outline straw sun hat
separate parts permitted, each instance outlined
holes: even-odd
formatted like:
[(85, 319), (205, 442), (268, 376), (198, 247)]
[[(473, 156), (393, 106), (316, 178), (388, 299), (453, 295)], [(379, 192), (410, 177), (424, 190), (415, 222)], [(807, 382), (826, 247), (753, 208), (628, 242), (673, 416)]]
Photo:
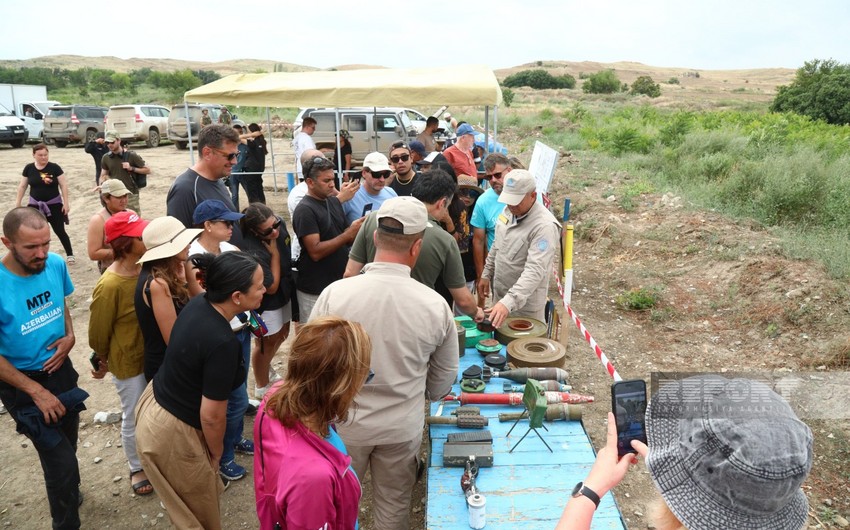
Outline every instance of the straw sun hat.
[(144, 230), (142, 237), (147, 251), (137, 263), (142, 263), (174, 256), (184, 250), (203, 230), (192, 228), (186, 228), (180, 220), (170, 216), (153, 219)]

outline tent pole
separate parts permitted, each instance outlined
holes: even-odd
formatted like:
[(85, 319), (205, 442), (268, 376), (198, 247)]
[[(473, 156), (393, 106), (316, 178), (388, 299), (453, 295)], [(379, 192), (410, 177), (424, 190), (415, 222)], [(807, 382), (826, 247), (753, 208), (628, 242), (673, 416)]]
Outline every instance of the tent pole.
[(488, 138), (489, 140), (489, 109), (490, 109), (489, 105), (485, 105), (485, 128), (484, 132), (485, 136), (485, 152), (489, 154), (491, 152), (489, 143)]
[(335, 127), (337, 139), (336, 144), (336, 157), (339, 163), (339, 167), (337, 167), (338, 183), (338, 189), (341, 189), (342, 184), (345, 176), (343, 167), (344, 161), (341, 156), (341, 149), (339, 131), (340, 133), (340, 126), (339, 109), (337, 106), (335, 109)]
[(494, 106), (493, 130), (493, 148), (495, 152), (495, 147), (497, 142), (498, 126), (498, 105)]
[(188, 145), (190, 154), (190, 163), (193, 167), (195, 162), (194, 157), (194, 151), (192, 143), (192, 137), (191, 122), (188, 107), (188, 103), (184, 97), (184, 111), (186, 120), (187, 130)]
[(278, 193), (277, 180), (277, 176), (275, 160), (273, 142), (273, 137), (271, 125), (270, 111), (270, 107), (266, 107), (267, 119), (267, 128), (269, 132), (269, 137), (272, 141), (268, 142), (268, 144), (270, 147), (270, 151), (272, 163), (273, 178), (274, 192), (276, 195)]

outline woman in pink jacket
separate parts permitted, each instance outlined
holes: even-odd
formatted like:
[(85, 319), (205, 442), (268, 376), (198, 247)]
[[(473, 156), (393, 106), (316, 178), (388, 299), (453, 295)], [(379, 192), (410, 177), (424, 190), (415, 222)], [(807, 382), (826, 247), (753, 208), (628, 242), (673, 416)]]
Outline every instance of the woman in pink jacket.
[(323, 317), (311, 321), (298, 331), (289, 356), (286, 378), (272, 388), (259, 410), (254, 429), (256, 450), (254, 457), (255, 494), (261, 530), (341, 529), (348, 530), (356, 528), (359, 500), (361, 496), (360, 483), (352, 468), (343, 443), (332, 423), (347, 420), (348, 411), (361, 387), (370, 380), (371, 340), (359, 324), (334, 317)]

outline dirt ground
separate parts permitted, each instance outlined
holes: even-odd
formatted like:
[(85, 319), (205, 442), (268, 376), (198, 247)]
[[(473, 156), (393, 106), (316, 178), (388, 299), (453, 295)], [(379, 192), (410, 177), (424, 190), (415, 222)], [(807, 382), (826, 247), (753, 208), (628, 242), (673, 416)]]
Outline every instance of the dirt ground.
[[(572, 306), (624, 378), (646, 378), (656, 371), (830, 372), (829, 356), (846, 351), (850, 314), (846, 288), (828, 277), (817, 263), (784, 260), (770, 234), (756, 226), (735, 222), (710, 212), (694, 210), (677, 197), (653, 195), (641, 197), (633, 211), (626, 211), (607, 195), (629, 177), (625, 175), (600, 176), (592, 160), (571, 159), (559, 167), (553, 189), (556, 205), (571, 197), (576, 231)], [(118, 425), (93, 425), (95, 412), (120, 410), (118, 398), (111, 380), (94, 381), (86, 368), (88, 303), (99, 273), (84, 253), (87, 220), (99, 207), (94, 188), (93, 159), (78, 146), (64, 149), (51, 148), (51, 160), (62, 166), (70, 181), (71, 213), (70, 235), (78, 258), (70, 273), (77, 289), (70, 299), (77, 338), (71, 357), (81, 374), (80, 385), (91, 394), (83, 414), (78, 454), (85, 502), (80, 510), (84, 528), (116, 528), (171, 527), (155, 496), (140, 497), (132, 495)], [(28, 439), (15, 434), (13, 421), (6, 414), (0, 420), (0, 524), (9, 528), (49, 528), (49, 520), (40, 466)], [(811, 527), (829, 528), (850, 517), (850, 444), (846, 421), (809, 421), (816, 436), (816, 463), (805, 488), (811, 503)], [(604, 438), (610, 380), (588, 345), (570, 323), (567, 367), (575, 392), (595, 394), (597, 403), (585, 407), (584, 422), (597, 448)], [(140, 197), (145, 219), (165, 214), (165, 195), (173, 178), (189, 165), (189, 153), (165, 144), (157, 148), (133, 147), (154, 171)], [(646, 507), (654, 491), (642, 464), (614, 492), (630, 528), (647, 528)], [(251, 475), (228, 488), (221, 501), (225, 528), (256, 528)], [(22, 167), (32, 160), (29, 146), (18, 150), (0, 145), (0, 213), (12, 207)], [(615, 302), (618, 295), (639, 287), (658, 289), (659, 305), (651, 312), (622, 311)], [(276, 139), (274, 146), (278, 171), (291, 171), (294, 165), (288, 142)], [(417, 486), (412, 505), (414, 529), (424, 528), (424, 484)], [(286, 192), (271, 193), (271, 177), (266, 177), (270, 207), (285, 215)], [(362, 528), (369, 529), (369, 502), (364, 503)], [(277, 179), (279, 190), (285, 190), (286, 176), (282, 172)], [(239, 463), (252, 469), (251, 457), (237, 457)], [(52, 249), (61, 254), (61, 246), (54, 236)], [(593, 183), (577, 190), (574, 181)], [(246, 419), (246, 432), (252, 428), (251, 418)]]

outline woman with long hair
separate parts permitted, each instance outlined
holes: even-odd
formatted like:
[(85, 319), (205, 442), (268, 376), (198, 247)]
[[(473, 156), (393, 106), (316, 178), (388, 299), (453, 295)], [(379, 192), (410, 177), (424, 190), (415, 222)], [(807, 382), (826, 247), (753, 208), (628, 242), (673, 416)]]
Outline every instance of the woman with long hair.
[(346, 420), (356, 395), (371, 376), (371, 340), (360, 324), (335, 317), (319, 317), (302, 326), (296, 335), (288, 358), (286, 378), (275, 385), (259, 410), (254, 429), (258, 446), (254, 457), (256, 503), (261, 528), (318, 528), (355, 529), (361, 492), (359, 480), (350, 465), (351, 460), (333, 424)]
[(205, 293), (191, 299), (180, 313), (173, 327), (163, 364), (140, 398), (136, 412), (138, 449), (148, 477), (154, 486), (175, 528), (221, 529), (219, 498), (225, 487), (219, 473), (226, 422), (227, 400), (232, 391), (241, 385), (246, 373), (239, 342), (229, 323), (239, 312), (259, 308), (264, 292), (262, 269), (254, 258), (242, 252), (233, 251), (218, 255), (200, 254), (191, 258), (202, 276)]
[(25, 191), (29, 186), (30, 194), (27, 206), (38, 209), (45, 215), (53, 231), (59, 239), (66, 254), (66, 260), (69, 265), (75, 263), (71, 242), (64, 225), (68, 223), (68, 216), (70, 209), (70, 205), (68, 193), (67, 178), (59, 165), (49, 161), (49, 151), (47, 146), (41, 142), (32, 147), (34, 162), (28, 164), (24, 167), (16, 196), (16, 206), (21, 207)]
[(114, 260), (101, 276), (93, 291), (88, 332), (89, 344), (99, 368), (92, 372), (93, 377), (101, 379), (110, 371), (121, 402), (122, 416), (121, 435), (123, 449), (129, 464), (132, 490), (139, 495), (149, 495), (153, 489), (145, 474), (137, 452), (135, 433), (135, 407), (146, 385), (144, 374), (144, 343), (133, 300), (140, 269), (136, 262), (146, 250), (141, 237), (148, 223), (132, 211), (124, 211), (111, 216), (105, 223), (106, 239), (113, 250)]
[(198, 236), (200, 229), (186, 229), (179, 220), (173, 217), (165, 216), (153, 220), (144, 232), (143, 239), (146, 250), (139, 260), (142, 266), (135, 292), (134, 303), (139, 322), (144, 338), (144, 372), (146, 381), (152, 380), (163, 361), (172, 330), (179, 313), (187, 303), (189, 298), (184, 265), (188, 257), (188, 247), (192, 240)]
[(259, 202), (265, 204), (266, 200), (264, 193), (262, 174), (265, 169), (265, 158), (268, 153), (267, 143), (261, 131), (261, 127), (256, 123), (250, 123), (248, 127), (250, 132), (259, 134), (247, 139), (248, 154), (243, 167), (245, 174), (241, 177), (244, 188), (245, 188), (249, 203)]
[(291, 299), (292, 295), (291, 240), (284, 221), (267, 206), (259, 203), (252, 203), (242, 212), (246, 215), (240, 220), (244, 241), (244, 250), (254, 256), (264, 268), (266, 291), (261, 308), (261, 315), (267, 326), (268, 333), (255, 341), (251, 357), (255, 382), (255, 399), (261, 399), (277, 375), (271, 369), (271, 362), (276, 353), (289, 334), (289, 327), (292, 315)]
[[(228, 242), (232, 236), (234, 223), (240, 220), (244, 215), (230, 210), (222, 201), (211, 199), (198, 204), (193, 213), (193, 224), (201, 230), (200, 235), (189, 247), (189, 257), (205, 254), (219, 255), (224, 252), (238, 251), (239, 249)], [(248, 471), (235, 461), (235, 452), (251, 455), (254, 453), (254, 443), (243, 436), (244, 416), (248, 408), (249, 402), (247, 391), (247, 370), (242, 384), (232, 392), (228, 400), (224, 444), (219, 473), (227, 480), (240, 480)], [(234, 318), (230, 323), (240, 343), (244, 363), (247, 369), (250, 363), (251, 343), (252, 332), (247, 325), (250, 315), (244, 312), (241, 317)], [(197, 277), (198, 270), (190, 260), (185, 264), (190, 296), (194, 297), (204, 291)]]

